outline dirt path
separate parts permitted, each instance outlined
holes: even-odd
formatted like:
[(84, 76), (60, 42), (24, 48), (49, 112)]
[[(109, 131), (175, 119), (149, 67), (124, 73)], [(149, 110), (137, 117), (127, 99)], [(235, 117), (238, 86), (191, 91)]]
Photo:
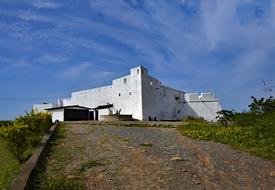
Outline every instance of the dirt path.
[[(58, 166), (60, 172), (67, 176), (74, 177), (76, 171), (81, 172), (81, 176), (86, 179), (86, 189), (129, 189), (133, 190), (150, 189), (170, 189), (174, 190), (179, 189), (254, 189), (275, 190), (275, 164), (230, 148), (224, 145), (211, 142), (201, 141), (197, 141), (181, 136), (174, 128), (150, 128), (99, 126), (83, 124), (68, 124), (64, 140), (59, 146), (66, 163), (61, 166), (57, 164), (59, 157), (52, 155), (48, 164), (47, 172), (54, 171), (54, 168)], [(72, 150), (69, 155), (63, 152), (68, 149)]]

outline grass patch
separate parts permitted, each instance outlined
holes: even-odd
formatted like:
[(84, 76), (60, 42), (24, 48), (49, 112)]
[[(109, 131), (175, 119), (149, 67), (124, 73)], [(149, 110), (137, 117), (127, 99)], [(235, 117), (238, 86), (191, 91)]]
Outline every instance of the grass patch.
[(42, 156), (42, 158), (39, 162), (38, 166), (35, 171), (34, 177), (31, 181), (31, 183), (27, 189), (48, 190), (84, 190), (84, 183), (82, 177), (72, 177), (73, 175), (69, 173), (64, 173), (64, 169), (65, 167), (74, 163), (71, 160), (74, 153), (74, 149), (67, 147), (64, 145), (66, 134), (67, 129), (65, 124), (60, 124), (56, 129), (45, 151)]
[(275, 161), (275, 100), (273, 97), (256, 99), (254, 96), (251, 97), (252, 101), (250, 105), (249, 104), (250, 111), (237, 112), (233, 110), (222, 110), (218, 112), (217, 120), (216, 124), (207, 122), (202, 119), (190, 118), (186, 120), (189, 121), (179, 127), (180, 132), (184, 135), (193, 138), (201, 140), (211, 140), (219, 142), (233, 146), (252, 153), (261, 157)]
[(20, 165), (9, 150), (7, 150), (6, 142), (4, 139), (0, 138), (0, 189), (8, 189), (8, 188), (11, 184), (14, 178), (15, 178), (19, 171), (20, 167)]
[(239, 127), (241, 126), (232, 126), (226, 127), (216, 124), (211, 123), (187, 122), (180, 126), (178, 130), (185, 136), (200, 140), (211, 140), (225, 144), (228, 144), (232, 146), (254, 154), (263, 158), (269, 159), (275, 161), (275, 137), (274, 126), (269, 126), (268, 132), (256, 125), (254, 126)]
[(47, 178), (42, 181), (41, 182), (39, 189), (42, 190), (83, 190), (84, 188), (84, 184), (80, 181), (76, 179), (71, 179), (63, 177), (59, 177), (57, 178)]

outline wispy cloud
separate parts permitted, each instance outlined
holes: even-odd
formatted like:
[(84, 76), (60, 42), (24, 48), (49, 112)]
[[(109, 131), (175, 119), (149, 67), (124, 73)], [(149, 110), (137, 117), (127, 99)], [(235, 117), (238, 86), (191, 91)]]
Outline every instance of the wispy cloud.
[(26, 10), (13, 10), (9, 11), (9, 10), (0, 9), (0, 13), (3, 17), (7, 17), (16, 18), (20, 19), (20, 20), (12, 24), (18, 24), (18, 22), (26, 21), (24, 22), (34, 21), (50, 23), (57, 23), (58, 19), (55, 19), (48, 15), (43, 14), (35, 12), (35, 11), (30, 9)]
[[(148, 20), (144, 19), (146, 18), (146, 14), (144, 14), (144, 8), (141, 13), (140, 9), (134, 9), (127, 1), (121, 0), (112, 0), (114, 1), (103, 0), (97, 1), (99, 0), (90, 0), (90, 5), (92, 9), (92, 11), (96, 11), (110, 18), (116, 19), (132, 27), (139, 28), (148, 28), (149, 26)], [(142, 2), (136, 1), (128, 1), (131, 2), (133, 6), (138, 7), (138, 5)], [(123, 12), (123, 14), (120, 13)]]
[(50, 16), (47, 16), (40, 14), (35, 13), (31, 11), (19, 11), (16, 13), (20, 18), (21, 19), (25, 21), (33, 21), (46, 22), (50, 23), (54, 22), (54, 18), (53, 20)]
[(35, 8), (42, 9), (54, 9), (58, 8), (62, 6), (60, 3), (57, 3), (53, 1), (43, 0), (34, 0), (36, 1), (31, 1), (31, 3)]
[[(272, 41), (275, 37), (275, 2), (268, 0), (259, 1), (249, 0), (181, 0), (169, 1), (159, 0), (153, 1), (127, 0), (115, 0), (111, 1), (103, 0), (73, 1), (49, 1), (37, 0), (8, 1), (0, 2), (1, 7), (16, 5), (9, 10), (0, 7), (0, 47), (0, 62), (3, 55), (10, 58), (2, 63), (6, 64), (37, 67), (37, 72), (43, 71), (59, 77), (60, 81), (75, 81), (75, 88), (81, 89), (85, 86), (102, 84), (102, 81), (109, 81), (115, 76), (127, 73), (129, 68), (138, 65), (143, 65), (149, 68), (150, 73), (168, 84), (186, 91), (214, 91), (222, 100), (223, 105), (227, 108), (244, 108), (247, 103), (241, 98), (253, 95), (261, 95), (261, 78), (274, 78), (275, 43)], [(22, 68), (13, 66), (18, 70)]]
[(69, 60), (69, 57), (67, 57), (60, 55), (46, 54), (42, 56), (37, 59), (38, 62), (44, 64), (60, 63), (63, 63)]
[[(271, 39), (275, 37), (274, 25), (272, 9), (268, 6), (263, 9), (265, 17), (249, 17), (245, 24), (241, 22), (240, 16), (237, 12), (240, 6), (245, 6), (246, 2), (234, 1), (201, 1), (197, 3), (196, 15), (189, 15), (190, 10), (180, 9), (174, 4), (170, 5), (162, 2), (163, 6), (159, 6), (161, 3), (150, 2), (150, 6), (154, 8), (153, 16), (160, 24), (156, 30), (165, 37), (161, 39), (163, 49), (169, 52), (169, 56), (164, 58), (162, 62), (158, 61), (160, 69), (158, 73), (165, 73), (170, 72), (168, 82), (175, 85), (175, 79), (170, 77), (173, 73), (179, 76), (189, 75), (190, 78), (185, 78), (177, 84), (180, 87), (194, 91), (201, 90), (214, 90), (224, 100), (223, 104), (227, 107), (243, 107), (247, 102), (251, 94), (258, 95), (262, 94), (260, 84), (261, 78), (272, 77), (271, 70), (275, 70), (273, 62), (275, 46)], [(253, 2), (249, 9), (252, 14), (257, 14), (257, 7), (262, 4)], [(247, 101), (236, 101), (240, 96), (245, 97)], [(187, 6), (189, 1), (185, 1), (183, 6)], [(162, 52), (157, 52), (158, 55), (162, 56)], [(188, 14), (182, 14), (186, 10)], [(230, 101), (228, 97), (234, 97)], [(149, 51), (151, 56), (156, 57)]]
[(32, 64), (28, 63), (23, 60), (19, 61), (18, 61), (12, 64), (13, 67), (20, 68), (28, 68), (32, 67)]
[(82, 63), (80, 64), (68, 67), (62, 74), (61, 74), (64, 78), (73, 80), (74, 79), (77, 77), (78, 77), (82, 74), (90, 67), (91, 67), (91, 64), (87, 63)]
[[(60, 79), (64, 81), (68, 81), (76, 83), (80, 82), (89, 87), (94, 86), (96, 86), (103, 83), (101, 82), (104, 81), (110, 83), (111, 79), (114, 77), (114, 73), (111, 70), (105, 69), (100, 68), (89, 62), (84, 62), (79, 64), (67, 66), (67, 68), (61, 71), (60, 70), (59, 79)], [(95, 85), (94, 81), (99, 81)]]

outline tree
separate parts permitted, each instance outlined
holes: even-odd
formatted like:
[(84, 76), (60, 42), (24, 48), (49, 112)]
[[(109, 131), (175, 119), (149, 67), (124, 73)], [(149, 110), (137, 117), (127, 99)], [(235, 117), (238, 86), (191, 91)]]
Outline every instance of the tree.
[(275, 111), (275, 99), (271, 96), (268, 98), (260, 98), (259, 100), (257, 99), (253, 96), (251, 97), (252, 99), (252, 103), (249, 105), (251, 113), (252, 112), (254, 112), (258, 114), (269, 113)]
[(216, 113), (219, 115), (216, 118), (218, 123), (219, 123), (224, 126), (227, 126), (232, 125), (233, 121), (233, 118), (236, 113), (236, 112), (228, 110), (222, 110)]
[(52, 123), (51, 115), (47, 113), (34, 113), (33, 111), (29, 113), (27, 111), (26, 114), (27, 115), (18, 117), (13, 123), (13, 125), (8, 125), (0, 128), (0, 135), (7, 140), (8, 149), (12, 152), (19, 162), (21, 164), (31, 156), (33, 150), (39, 142), (45, 133), (50, 127)]
[(8, 148), (13, 154), (19, 162), (21, 165), (25, 160), (27, 155), (25, 154), (30, 144), (30, 133), (29, 129), (27, 125), (13, 125), (15, 126), (10, 126), (2, 127), (0, 133), (1, 136), (6, 139), (8, 144)]

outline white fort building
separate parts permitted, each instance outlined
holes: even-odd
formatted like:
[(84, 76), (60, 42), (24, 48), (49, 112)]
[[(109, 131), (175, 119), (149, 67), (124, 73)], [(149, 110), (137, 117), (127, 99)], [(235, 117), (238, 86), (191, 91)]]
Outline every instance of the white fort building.
[[(122, 115), (132, 115), (132, 118), (145, 121), (150, 120), (180, 120), (188, 116), (201, 117), (209, 121), (216, 120), (217, 112), (221, 110), (221, 106), (219, 100), (215, 98), (213, 93), (209, 92), (200, 94), (196, 93), (187, 93), (162, 85), (160, 81), (149, 75), (147, 69), (141, 66), (130, 69), (130, 74), (113, 80), (111, 85), (87, 90), (72, 92), (71, 97), (66, 99), (59, 100), (57, 104), (38, 104), (33, 106), (35, 111), (47, 111), (52, 113), (53, 121), (57, 120), (61, 121), (70, 120), (82, 120), (80, 119), (101, 120), (106, 115), (114, 114), (119, 112)], [(84, 118), (80, 116), (84, 114)]]

